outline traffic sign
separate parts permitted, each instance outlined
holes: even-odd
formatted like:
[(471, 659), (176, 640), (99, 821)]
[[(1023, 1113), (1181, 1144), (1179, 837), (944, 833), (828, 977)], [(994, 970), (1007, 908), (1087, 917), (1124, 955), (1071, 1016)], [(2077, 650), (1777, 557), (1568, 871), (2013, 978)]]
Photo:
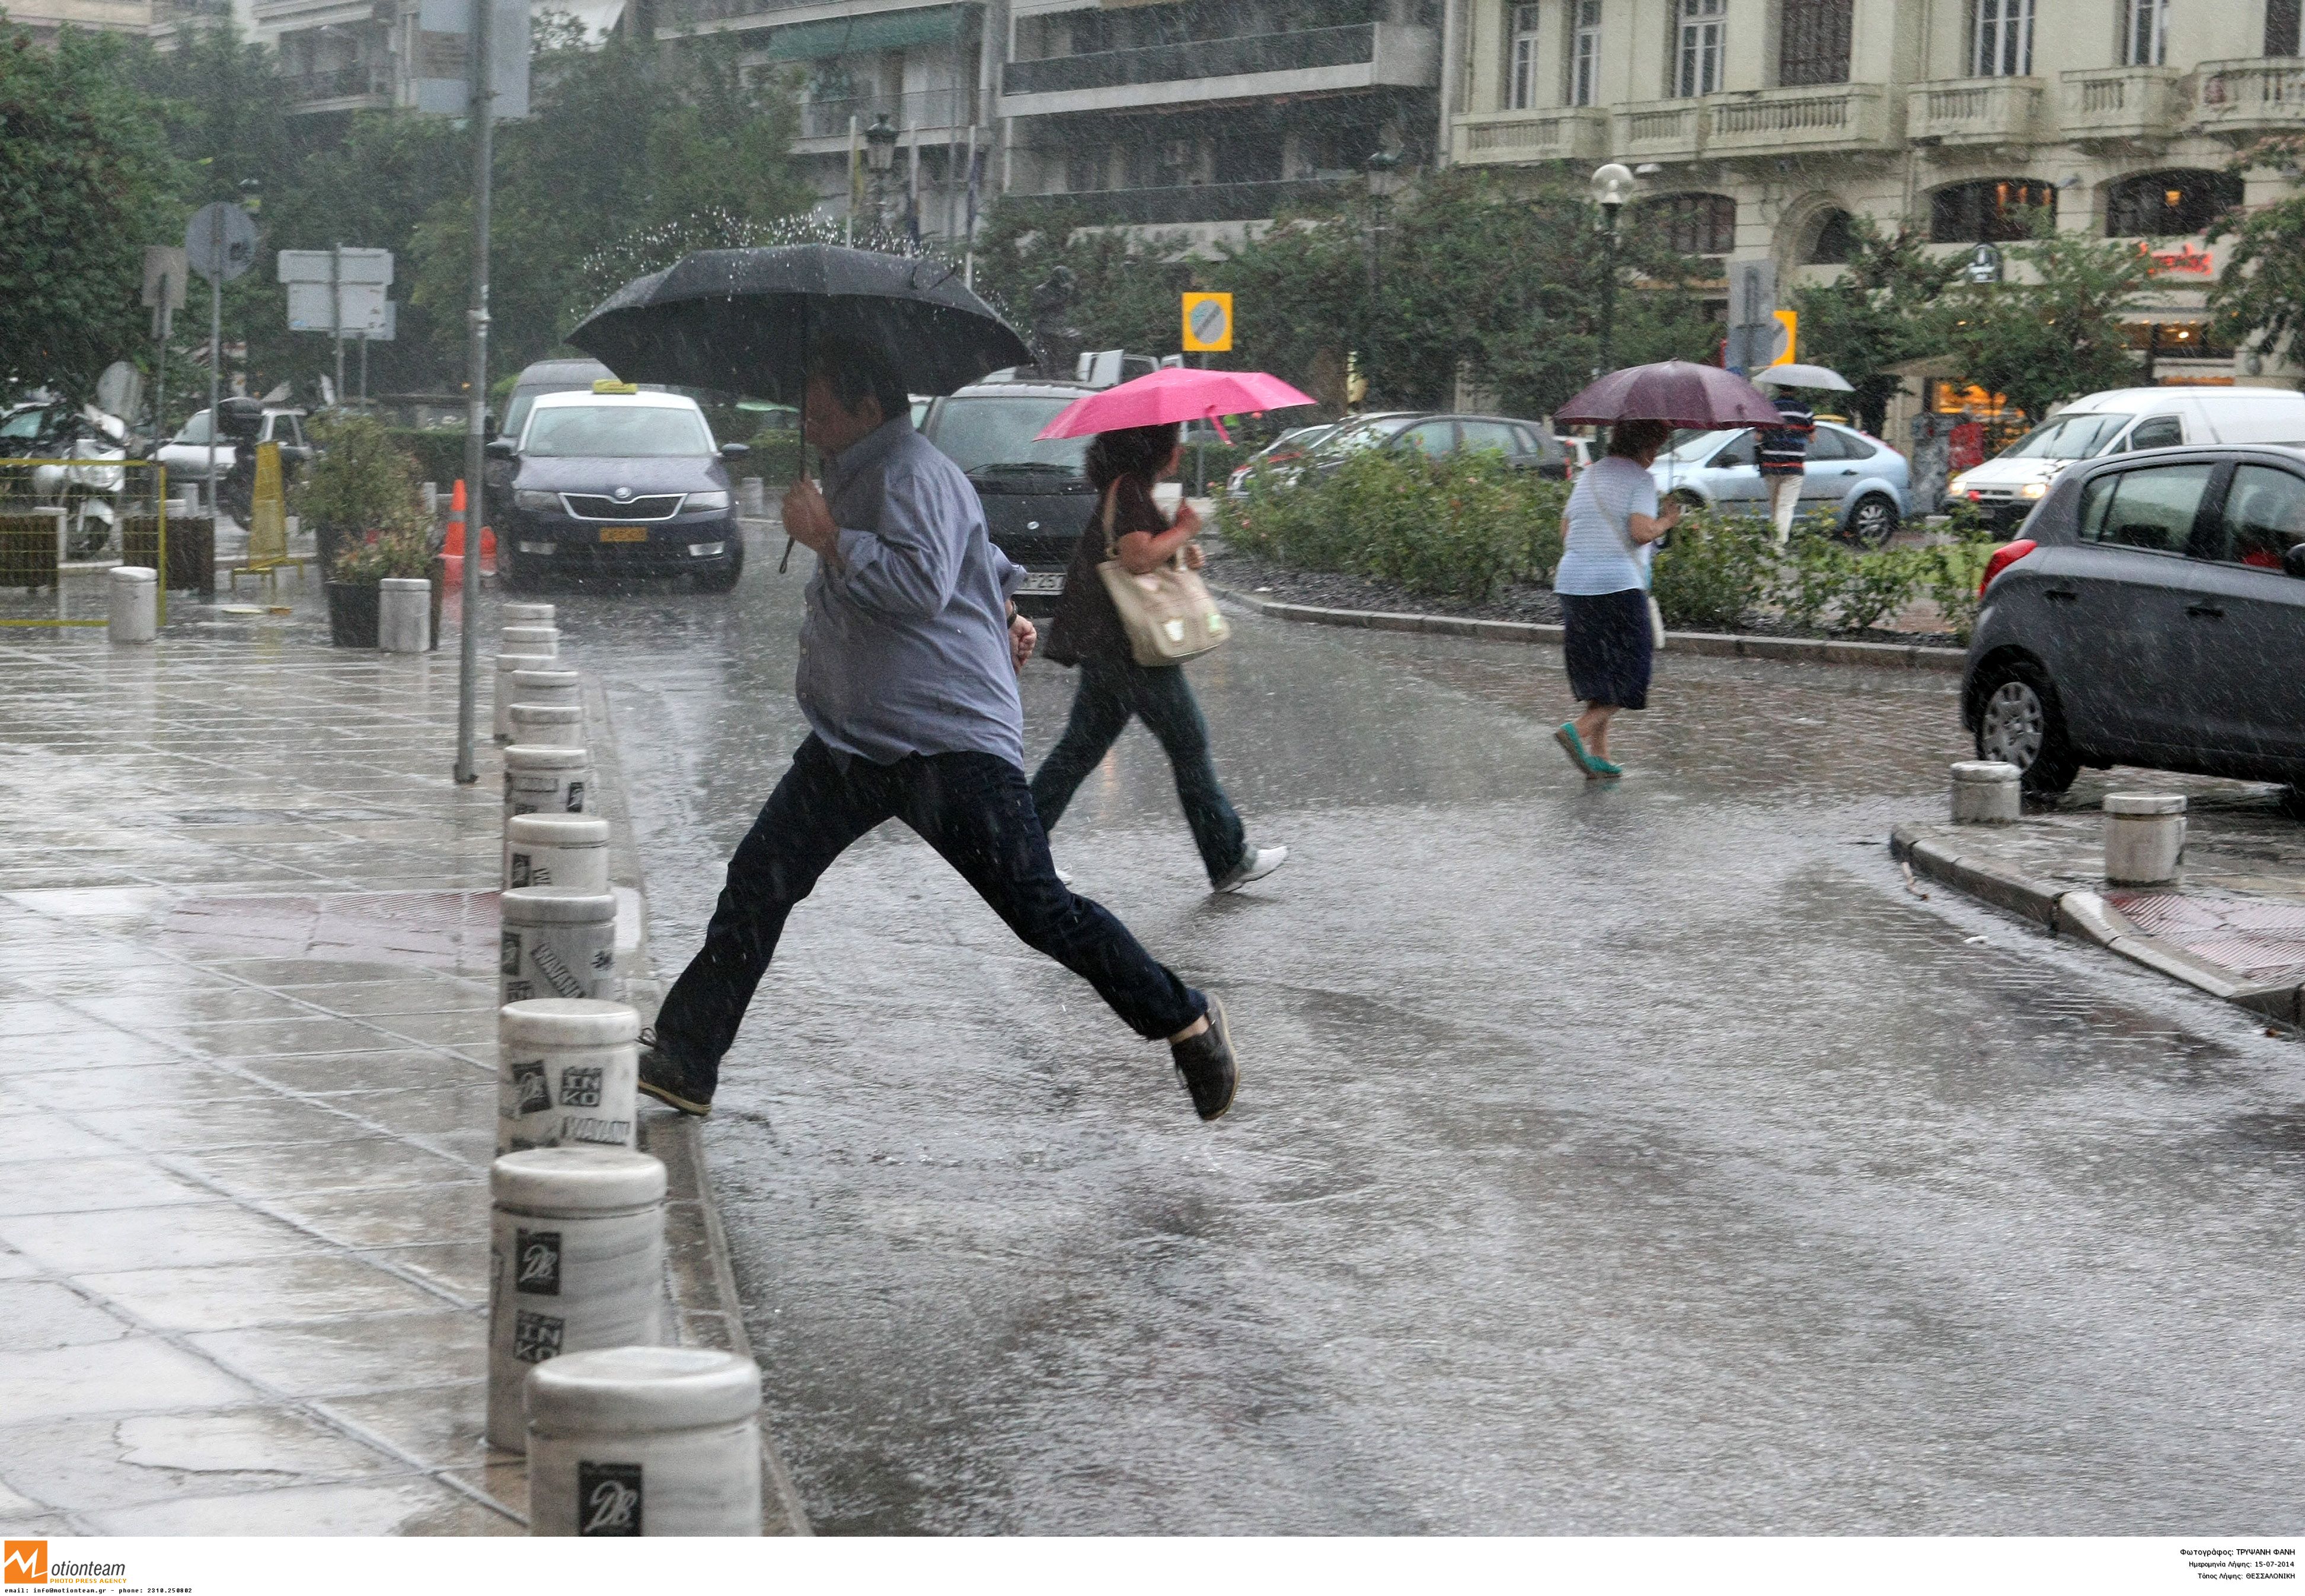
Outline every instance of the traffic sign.
[(1796, 363), (1798, 357), (1798, 314), (1796, 310), (1780, 309), (1773, 313), (1773, 318), (1782, 330), (1776, 336), (1767, 360), (1761, 363), (1766, 366)]
[(283, 284), (339, 283), (345, 285), (389, 286), (394, 281), (394, 253), (387, 249), (346, 247), (339, 250), (282, 250), (276, 254), (276, 280)]
[(1229, 293), (1188, 293), (1182, 295), (1182, 349), (1190, 352), (1229, 352), (1233, 348), (1233, 317), (1232, 296)]
[(253, 263), (258, 242), (255, 223), (239, 205), (218, 201), (201, 208), (188, 223), (183, 247), (190, 267), (213, 283), (233, 280), (244, 274)]
[(333, 289), (327, 283), (294, 282), (287, 284), (288, 330), (342, 334), (349, 337), (368, 330), (372, 335), (384, 325), (387, 291), (380, 285), (346, 283)]
[(145, 307), (177, 310), (185, 307), (187, 258), (185, 250), (169, 246), (148, 245), (144, 250), (144, 279), (141, 302)]
[(493, 20), (489, 43), (489, 74), (494, 98), (490, 115), (497, 120), (525, 118), (529, 114), (531, 0), (420, 0), (412, 55), (410, 91), (413, 108), (421, 112), (464, 117), (470, 108), (470, 43), (475, 4), (487, 7)]

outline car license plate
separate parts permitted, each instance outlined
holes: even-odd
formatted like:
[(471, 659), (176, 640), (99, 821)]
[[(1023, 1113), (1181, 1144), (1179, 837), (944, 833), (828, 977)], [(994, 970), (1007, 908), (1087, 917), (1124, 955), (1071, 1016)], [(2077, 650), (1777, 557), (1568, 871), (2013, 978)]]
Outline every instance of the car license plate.
[(636, 543), (646, 542), (648, 539), (647, 529), (641, 527), (605, 527), (600, 530), (600, 538), (603, 543)]

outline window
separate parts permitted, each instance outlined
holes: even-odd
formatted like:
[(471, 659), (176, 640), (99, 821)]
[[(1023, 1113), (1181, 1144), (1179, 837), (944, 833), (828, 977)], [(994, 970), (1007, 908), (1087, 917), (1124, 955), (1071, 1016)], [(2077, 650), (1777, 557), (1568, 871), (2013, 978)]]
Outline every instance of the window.
[(1535, 83), (1536, 80), (1539, 6), (1534, 4), (1521, 4), (1511, 7), (1510, 78), (1509, 87), (1509, 108), (1518, 110), (1533, 108), (1536, 104)]
[(2033, 26), (2036, 0), (1973, 0), (1973, 24), (1970, 75), (1978, 77), (2026, 76), (2031, 74)]
[(2110, 445), (2128, 419), (2123, 414), (2068, 412), (2034, 429), (2004, 452), (2004, 457), (2050, 459), (2070, 461), (2091, 458)]
[(1455, 422), (1444, 420), (1425, 422), (1407, 429), (1400, 437), (1402, 446), (1432, 455), (1446, 455), (1455, 450)]
[(1676, 0), (1678, 20), (1673, 92), (1679, 98), (1714, 94), (1722, 89), (1727, 0)]
[(2201, 500), (2214, 467), (2207, 463), (2139, 470), (2101, 477), (2087, 485), (2080, 511), (2080, 536), (2084, 541), (2179, 554), (2185, 552)]
[(1596, 102), (1600, 43), (1602, 0), (1572, 0), (1574, 10), (1569, 55), (1569, 104), (1577, 106), (1591, 106)]
[(712, 454), (714, 450), (701, 413), (693, 408), (637, 405), (575, 405), (532, 410), (521, 453), (535, 458), (656, 458)]
[(2242, 203), (2242, 180), (2235, 174), (2194, 169), (2182, 169), (2135, 174), (2113, 183), (2108, 190), (2107, 234), (2114, 237), (2199, 233), (2207, 230), (2222, 213)]
[(2168, 0), (2123, 0), (2124, 17), (2120, 63), (2131, 66), (2165, 64)]
[(2278, 570), (2288, 549), (2305, 539), (2305, 480), (2271, 467), (2246, 464), (2237, 467), (2227, 490), (2222, 514), (2203, 552), (2206, 558)]
[(2181, 419), (2175, 416), (2160, 416), (2148, 419), (2139, 423), (2127, 439), (2126, 449), (2131, 451), (2178, 446), (2185, 441)]
[(1856, 243), (1852, 216), (1844, 210), (1834, 209), (1826, 212), (1821, 221), (1807, 255), (1807, 264), (1845, 264), (1854, 257)]
[(1781, 87), (1840, 83), (1849, 81), (1853, 0), (1782, 0), (1778, 80)]
[(1756, 466), (1757, 463), (1757, 446), (1756, 435), (1748, 431), (1739, 435), (1725, 446), (1707, 463), (1713, 468), (1730, 469)]
[(1504, 422), (1467, 420), (1459, 421), (1460, 448), (1466, 452), (1483, 451), (1498, 451), (1509, 456), (1535, 452), (1533, 448), (1524, 447), (1514, 428)]
[(2020, 240), (2029, 236), (2029, 222), (2037, 209), (2054, 221), (2057, 194), (2054, 185), (2038, 179), (2001, 178), (1951, 185), (1932, 195), (1931, 242), (1962, 243)]
[(1736, 202), (1727, 195), (1683, 193), (1659, 197), (1645, 205), (1643, 217), (1659, 226), (1669, 249), (1686, 255), (1726, 255), (1735, 248)]
[(1811, 461), (1837, 461), (1849, 457), (1843, 438), (1829, 428), (1820, 426), (1815, 429), (1806, 445), (1806, 458)]
[(2293, 57), (2301, 52), (2301, 13), (2305, 12), (2299, 0), (2267, 0), (2263, 53), (2269, 57)]

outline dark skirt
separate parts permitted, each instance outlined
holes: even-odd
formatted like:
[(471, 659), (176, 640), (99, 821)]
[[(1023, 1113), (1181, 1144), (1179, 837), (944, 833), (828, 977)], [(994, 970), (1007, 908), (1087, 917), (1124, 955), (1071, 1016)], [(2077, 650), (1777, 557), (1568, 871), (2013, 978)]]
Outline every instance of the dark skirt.
[(1564, 627), (1564, 656), (1573, 696), (1586, 702), (1634, 709), (1645, 709), (1653, 662), (1653, 639), (1646, 590), (1632, 589), (1603, 595), (1560, 595)]

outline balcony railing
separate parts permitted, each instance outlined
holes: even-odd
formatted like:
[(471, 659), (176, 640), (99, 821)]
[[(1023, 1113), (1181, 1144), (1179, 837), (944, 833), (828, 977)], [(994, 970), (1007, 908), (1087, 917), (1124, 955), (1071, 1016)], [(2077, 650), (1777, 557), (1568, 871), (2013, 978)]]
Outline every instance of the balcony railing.
[(1227, 38), (1008, 63), (1003, 69), (1004, 95), (1050, 93), (1374, 63), (1377, 55), (1377, 26), (1357, 24), (1281, 33)]
[(2167, 67), (2137, 66), (2063, 72), (2060, 78), (2062, 132), (2071, 140), (2109, 142), (2162, 140), (2174, 136), (2190, 108), (2182, 71)]
[(1457, 120), (1454, 131), (1454, 160), (1462, 165), (1523, 163), (1552, 160), (1598, 160), (1606, 155), (1608, 145), (1607, 113), (1597, 108), (1547, 111), (1510, 111), (1463, 116)]
[(1907, 136), (1912, 142), (1952, 145), (1990, 145), (2030, 142), (2035, 137), (2043, 86), (2038, 79), (2012, 77), (1944, 81), (1920, 84), (1908, 94)]
[(2206, 132), (2231, 136), (2305, 128), (2305, 59), (2292, 57), (2203, 61), (2197, 69), (2193, 114)]
[(1174, 225), (1195, 223), (1266, 220), (1289, 208), (1315, 204), (1340, 197), (1345, 185), (1332, 181), (1308, 179), (1204, 184), (1084, 191), (1032, 197), (1038, 200), (1063, 201), (1079, 208), (1078, 225)]
[(378, 71), (366, 64), (356, 64), (336, 69), (284, 76), (285, 94), (290, 104), (307, 105), (322, 101), (385, 94)]
[(1775, 156), (1821, 148), (1842, 152), (1893, 148), (1898, 134), (1892, 123), (1894, 107), (1886, 87), (1877, 84), (1838, 84), (1782, 89), (1706, 98), (1705, 103), (1709, 122), (1704, 139), (1705, 151), (1713, 157)]
[(688, 30), (705, 23), (790, 10), (811, 4), (812, 0), (661, 0), (658, 13), (659, 29)]
[(970, 119), (969, 96), (963, 90), (926, 90), (904, 94), (812, 101), (802, 106), (800, 133), (803, 138), (846, 137), (854, 116), (860, 130), (871, 128), (878, 115), (887, 114), (891, 126), (903, 130), (965, 126)]
[(1614, 153), (1622, 160), (1684, 160), (1696, 158), (1705, 153), (1708, 118), (1705, 101), (1691, 99), (1631, 104), (1611, 112)]

